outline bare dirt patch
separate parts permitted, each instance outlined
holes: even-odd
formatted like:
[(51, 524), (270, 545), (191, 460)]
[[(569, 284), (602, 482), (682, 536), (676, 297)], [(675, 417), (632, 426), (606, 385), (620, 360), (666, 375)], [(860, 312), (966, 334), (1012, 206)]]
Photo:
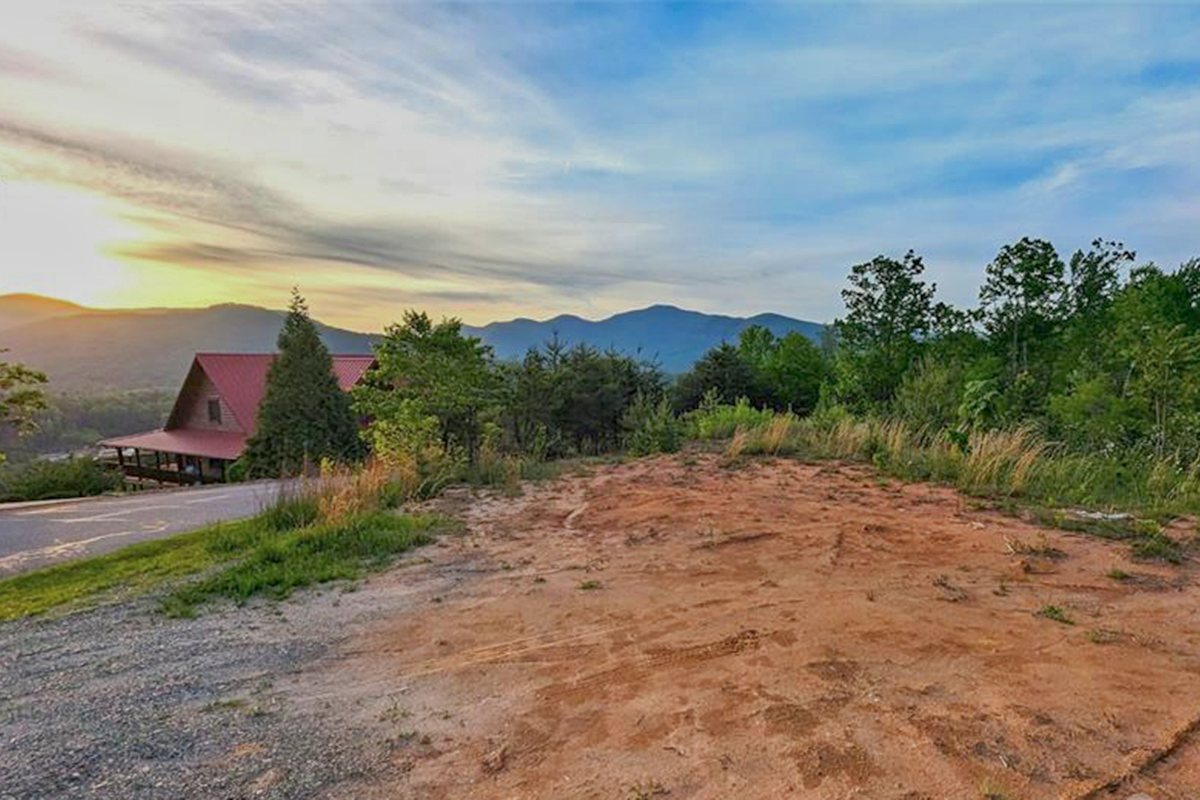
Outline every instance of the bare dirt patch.
[[(731, 470), (709, 455), (639, 460), (529, 488), (522, 497), (469, 501), (453, 493), (438, 503), (466, 518), (468, 532), (437, 547), (426, 570), (478, 569), (414, 612), (379, 619), (352, 634), (333, 655), (288, 680), (288, 696), (396, 743), (386, 776), (339, 785), (334, 797), (589, 797), (1124, 798), (1141, 790), (1157, 800), (1200, 797), (1200, 594), (1192, 569), (1130, 563), (1124, 545), (1033, 526), (977, 509), (950, 489), (882, 482), (865, 468), (761, 461)], [(1061, 609), (1073, 625), (1037, 614), (1049, 605)], [(1116, 567), (1145, 579), (1123, 582), (1106, 577)]]

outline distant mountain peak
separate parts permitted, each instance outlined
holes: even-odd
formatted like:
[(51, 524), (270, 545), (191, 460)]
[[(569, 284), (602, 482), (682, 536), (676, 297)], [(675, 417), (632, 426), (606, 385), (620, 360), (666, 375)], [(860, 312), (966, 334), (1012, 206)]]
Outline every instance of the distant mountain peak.
[(733, 341), (749, 325), (762, 324), (778, 335), (797, 330), (816, 342), (820, 340), (823, 328), (820, 324), (770, 313), (748, 318), (704, 313), (668, 304), (655, 304), (642, 308), (621, 312), (599, 320), (590, 320), (571, 315), (562, 315), (541, 321), (522, 318), (490, 323), (480, 327), (465, 326), (465, 330), (492, 346), (498, 357), (505, 359), (520, 358), (531, 348), (540, 346), (555, 338), (568, 345), (585, 344), (604, 349), (610, 348), (657, 362), (666, 372), (684, 372), (707, 350), (723, 341)]
[[(20, 361), (49, 374), (52, 391), (175, 389), (196, 352), (272, 352), (284, 312), (240, 303), (226, 303), (206, 308), (99, 310), (36, 295), (0, 295), (0, 348), (11, 348), (5, 359)], [(705, 351), (723, 341), (733, 341), (750, 325), (761, 324), (779, 335), (795, 330), (819, 342), (823, 326), (777, 314), (763, 314), (747, 318), (703, 313), (663, 303), (626, 311), (596, 321), (565, 313), (542, 321), (524, 318), (495, 322), (482, 326), (464, 326), (464, 331), (485, 341), (501, 359), (520, 359), (530, 348), (541, 346), (555, 338), (567, 345), (585, 344), (602, 349), (612, 349), (657, 363), (671, 373), (685, 372)], [(337, 353), (369, 353), (376, 336), (318, 325), (326, 344)]]

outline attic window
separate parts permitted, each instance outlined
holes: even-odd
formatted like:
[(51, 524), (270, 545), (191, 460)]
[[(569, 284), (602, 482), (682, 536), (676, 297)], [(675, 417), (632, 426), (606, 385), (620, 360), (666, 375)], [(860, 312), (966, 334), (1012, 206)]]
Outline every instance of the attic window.
[(219, 399), (214, 398), (207, 401), (208, 419), (211, 422), (219, 424), (222, 420), (221, 407)]

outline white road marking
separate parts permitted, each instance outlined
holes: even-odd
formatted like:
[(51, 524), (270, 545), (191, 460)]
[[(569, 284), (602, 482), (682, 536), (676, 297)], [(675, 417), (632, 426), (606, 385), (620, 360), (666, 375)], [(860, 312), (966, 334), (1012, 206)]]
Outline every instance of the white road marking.
[(221, 494), (216, 496), (198, 498), (187, 500), (186, 499), (185, 504), (190, 505), (213, 502), (230, 498), (231, 494)]
[(174, 505), (147, 505), (137, 509), (112, 512), (83, 517), (55, 519), (50, 521), (55, 522), (71, 524), (83, 522), (93, 522), (110, 520), (125, 517), (130, 514), (139, 512), (159, 509), (166, 510), (178, 510), (179, 507)]
[(16, 553), (0, 559), (0, 570), (12, 570), (33, 559), (42, 558), (48, 560), (77, 551), (85, 551), (88, 544), (108, 539), (142, 533), (154, 533), (162, 531), (167, 527), (166, 523), (160, 522), (157, 527), (139, 530), (128, 530), (105, 534), (85, 539), (57, 543), (50, 546)]

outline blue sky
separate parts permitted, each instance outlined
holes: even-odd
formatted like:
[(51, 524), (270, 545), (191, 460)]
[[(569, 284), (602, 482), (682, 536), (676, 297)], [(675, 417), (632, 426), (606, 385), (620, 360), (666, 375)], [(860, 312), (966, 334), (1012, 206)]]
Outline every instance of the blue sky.
[(350, 3), (290, 5), (246, 3), (97, 6), (67, 2), (7, 11), (0, 41), (0, 276), (0, 290), (45, 292), (103, 305), (189, 305), (230, 300), (280, 305), (291, 285), (300, 283), (320, 318), (374, 330), (413, 306), (474, 321), (569, 312), (595, 317), (657, 301), (736, 315), (770, 310), (825, 322), (841, 312), (839, 291), (850, 265), (882, 253), (921, 252), (946, 301), (972, 303), (984, 265), (1001, 245), (1027, 234), (1052, 239), (1064, 255), (1099, 236), (1122, 240), (1146, 259), (1170, 266), (1200, 251), (1200, 8), (1192, 5), (692, 5), (401, 5)]

